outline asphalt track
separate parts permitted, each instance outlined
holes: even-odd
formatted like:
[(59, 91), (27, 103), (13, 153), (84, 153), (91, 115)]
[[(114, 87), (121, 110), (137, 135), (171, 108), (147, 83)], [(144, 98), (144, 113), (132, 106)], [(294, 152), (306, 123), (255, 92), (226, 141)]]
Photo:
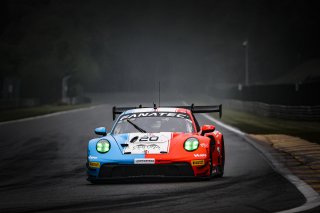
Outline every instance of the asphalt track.
[[(225, 177), (204, 181), (175, 181), (141, 182), (125, 183), (117, 182), (100, 185), (92, 185), (86, 181), (85, 170), (87, 140), (94, 137), (93, 128), (100, 126), (106, 126), (109, 130), (112, 125), (111, 104), (105, 104), (94, 107), (18, 122), (0, 124), (0, 167), (1, 171), (0, 182), (0, 212), (158, 212), (274, 212), (293, 208), (302, 205), (305, 201), (303, 195), (289, 182), (279, 174), (275, 172), (260, 153), (250, 144), (238, 135), (217, 125), (215, 126), (224, 134), (226, 147)], [(200, 114), (198, 118), (200, 124), (213, 123)], [(117, 104), (127, 104), (118, 100)]]

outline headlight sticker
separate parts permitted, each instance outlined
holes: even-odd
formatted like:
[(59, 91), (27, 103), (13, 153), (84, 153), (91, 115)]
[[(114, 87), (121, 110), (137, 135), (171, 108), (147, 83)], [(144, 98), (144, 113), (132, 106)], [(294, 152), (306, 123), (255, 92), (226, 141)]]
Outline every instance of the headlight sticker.
[(105, 139), (102, 139), (98, 141), (96, 145), (96, 149), (98, 152), (104, 154), (102, 153), (106, 153), (110, 150), (111, 146), (109, 141)]
[(197, 138), (191, 137), (192, 138), (188, 138), (184, 143), (184, 149), (187, 151), (193, 151), (197, 149), (198, 149), (199, 145), (199, 140)]

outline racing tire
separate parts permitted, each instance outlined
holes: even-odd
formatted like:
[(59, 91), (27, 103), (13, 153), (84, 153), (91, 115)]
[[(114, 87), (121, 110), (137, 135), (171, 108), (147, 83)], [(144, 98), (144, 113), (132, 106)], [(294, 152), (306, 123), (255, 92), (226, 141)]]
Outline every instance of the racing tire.
[(212, 161), (213, 163), (213, 159), (212, 152), (213, 154), (214, 145), (212, 144), (210, 144), (210, 178), (214, 177), (213, 170), (214, 169), (213, 166)]
[(221, 161), (221, 165), (215, 166), (213, 169), (212, 167), (211, 173), (213, 177), (223, 177), (224, 173), (225, 156), (225, 154), (224, 141), (222, 140), (221, 154), (222, 156)]

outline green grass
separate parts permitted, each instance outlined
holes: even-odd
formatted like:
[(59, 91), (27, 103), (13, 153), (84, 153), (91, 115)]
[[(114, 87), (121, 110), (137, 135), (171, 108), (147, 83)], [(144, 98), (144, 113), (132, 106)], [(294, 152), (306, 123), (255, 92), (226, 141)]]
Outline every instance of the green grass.
[(79, 105), (46, 105), (34, 107), (13, 109), (3, 110), (0, 111), (0, 122), (25, 118), (30, 117), (42, 115), (56, 112), (65, 111), (79, 108), (88, 107), (91, 105), (89, 104), (83, 104)]
[(320, 145), (320, 122), (303, 121), (293, 120), (288, 120), (273, 118), (266, 117), (254, 115), (250, 113), (242, 112), (230, 109), (225, 109), (224, 107), (223, 112), (222, 121), (227, 124), (229, 124), (239, 129), (244, 132), (252, 134), (285, 134), (302, 138), (312, 142), (319, 143)]

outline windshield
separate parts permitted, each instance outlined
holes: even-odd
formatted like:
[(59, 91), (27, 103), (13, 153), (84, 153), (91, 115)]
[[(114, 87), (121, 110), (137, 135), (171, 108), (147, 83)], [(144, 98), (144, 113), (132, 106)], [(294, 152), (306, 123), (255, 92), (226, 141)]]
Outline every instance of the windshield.
[(134, 133), (141, 132), (157, 133), (160, 132), (182, 132), (189, 133), (193, 132), (193, 126), (191, 120), (187, 114), (177, 113), (152, 113), (152, 116), (148, 116), (148, 114), (143, 114), (147, 116), (140, 116), (140, 118), (138, 113), (133, 113), (135, 114), (124, 115), (120, 118), (114, 128), (113, 133), (114, 134)]

